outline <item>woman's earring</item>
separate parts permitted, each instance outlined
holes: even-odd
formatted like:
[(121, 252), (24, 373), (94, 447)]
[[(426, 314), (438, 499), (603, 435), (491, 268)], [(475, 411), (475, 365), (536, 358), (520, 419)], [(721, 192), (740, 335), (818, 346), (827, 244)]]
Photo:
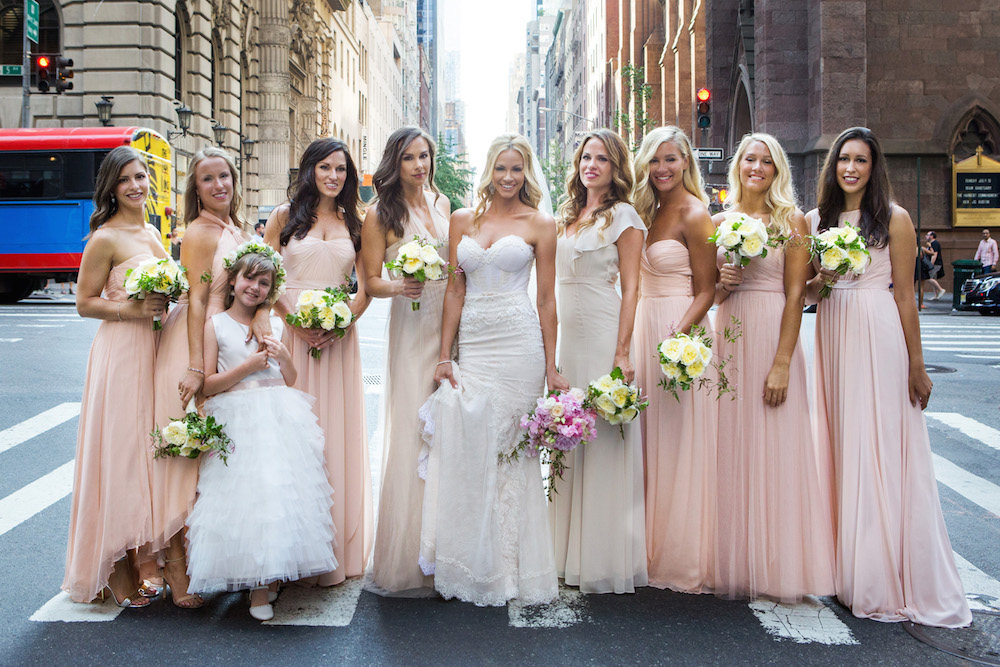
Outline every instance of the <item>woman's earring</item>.
[(487, 188), (487, 189), (490, 195), (495, 194), (495, 186), (491, 183), (490, 183)]

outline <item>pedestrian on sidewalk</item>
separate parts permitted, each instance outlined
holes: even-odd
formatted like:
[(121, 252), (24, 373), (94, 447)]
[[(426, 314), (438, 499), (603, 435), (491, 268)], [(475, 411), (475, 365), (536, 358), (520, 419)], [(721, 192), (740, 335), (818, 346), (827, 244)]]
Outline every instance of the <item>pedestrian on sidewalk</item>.
[(924, 278), (922, 274), (920, 277), (930, 284), (935, 293), (928, 300), (938, 300), (946, 291), (937, 280), (944, 275), (943, 257), (940, 244), (937, 240), (936, 232), (932, 231), (928, 231), (926, 235), (927, 244), (922, 251), (924, 256), (928, 258), (932, 265), (929, 270), (929, 278)]
[(996, 268), (998, 261), (998, 248), (996, 240), (992, 239), (989, 229), (982, 229), (982, 239), (979, 244), (974, 260), (979, 260), (982, 264), (982, 274), (992, 273)]

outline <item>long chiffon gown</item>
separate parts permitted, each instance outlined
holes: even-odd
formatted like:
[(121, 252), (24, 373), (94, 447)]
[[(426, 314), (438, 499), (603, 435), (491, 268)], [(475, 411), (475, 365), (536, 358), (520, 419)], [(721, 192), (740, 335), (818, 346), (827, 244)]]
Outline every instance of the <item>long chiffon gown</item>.
[[(121, 321), (107, 319), (100, 324), (91, 347), (81, 405), (69, 533), (63, 588), (76, 602), (91, 602), (106, 585), (115, 562), (125, 556), (126, 551), (147, 544), (152, 535), (147, 455), (150, 445), (149, 433), (153, 412), (153, 372), (155, 356), (155, 336), (151, 317)], [(128, 299), (123, 287), (126, 271), (153, 256), (141, 253), (111, 269), (104, 291), (104, 299), (121, 302)]]
[[(425, 482), (415, 474), (422, 443), (418, 411), (436, 387), (433, 378), (440, 349), (442, 306), (447, 280), (425, 282), (418, 311), (412, 308), (413, 301), (403, 296), (392, 297), (388, 327), (386, 373), (384, 382), (382, 475), (372, 568), (371, 590), (381, 594), (409, 596), (434, 595), (433, 578), (423, 574), (418, 564), (421, 512)], [(447, 258), (448, 220), (432, 205), (432, 197), (427, 195), (435, 231), (433, 238), (423, 224), (406, 219), (402, 238), (386, 249), (385, 262), (395, 260), (400, 247), (417, 236), (441, 244), (437, 252)]]
[[(663, 378), (656, 346), (674, 332), (693, 300), (692, 275), (687, 248), (679, 241), (668, 239), (649, 244), (642, 256), (640, 269), (640, 300), (637, 308), (635, 338), (637, 382), (648, 392), (650, 405), (641, 416), (645, 459), (646, 535), (649, 585), (689, 593), (710, 592), (713, 586), (715, 536), (716, 456), (718, 405), (715, 397), (706, 390), (696, 388), (678, 393), (679, 401), (656, 385)], [(709, 337), (713, 333), (707, 315), (700, 323)]]
[[(870, 247), (871, 263), (861, 277), (848, 273), (835, 284), (831, 295), (819, 303), (816, 325), (818, 404), (833, 446), (838, 514), (835, 581), (838, 596), (855, 616), (889, 622), (909, 620), (919, 624), (946, 627), (962, 627), (971, 623), (971, 614), (955, 564), (939, 500), (925, 419), (919, 406), (911, 405), (908, 394), (908, 355), (898, 310), (889, 287), (893, 277), (888, 246), (881, 248)], [(859, 211), (842, 213), (840, 222), (858, 226)], [(818, 214), (813, 210), (808, 217), (814, 231), (818, 224)]]
[[(638, 421), (624, 425), (624, 440), (618, 427), (597, 419), (597, 438), (566, 455), (567, 468), (549, 505), (558, 576), (585, 593), (630, 593), (647, 582), (641, 434)], [(585, 389), (590, 382), (612, 371), (616, 347), (621, 300), (615, 288), (619, 272), (617, 240), (626, 229), (635, 228), (646, 234), (646, 229), (631, 204), (617, 204), (609, 228), (593, 225), (568, 238), (559, 237), (557, 249), (557, 302), (559, 310), (559, 365), (563, 376), (572, 386)]]
[[(336, 570), (320, 576), (317, 583), (325, 586), (337, 584), (346, 578), (363, 576), (370, 552), (373, 532), (371, 479), (365, 418), (365, 408), (359, 338), (356, 327), (350, 327), (343, 339), (335, 340), (323, 350), (319, 360), (310, 356), (308, 343), (292, 333), (288, 325), (283, 339), (290, 352), (298, 375), (294, 387), (316, 398), (313, 408), (325, 435), (325, 455), (327, 476), (334, 493), (332, 512), (336, 538), (335, 555), (339, 564)], [(356, 253), (350, 237), (326, 240), (308, 235), (301, 239), (292, 238), (281, 251), (287, 273), (285, 300), (293, 310), (299, 294), (306, 289), (322, 289), (339, 285), (350, 275), (355, 261)]]
[[(776, 408), (765, 405), (762, 394), (778, 345), (785, 302), (783, 248), (770, 249), (766, 257), (755, 257), (743, 271), (743, 281), (718, 307), (715, 327), (733, 326), (733, 317), (739, 322), (740, 336), (731, 344), (720, 335), (716, 351), (720, 358), (729, 358), (725, 372), (737, 385), (736, 398), (725, 396), (719, 401), (716, 594), (730, 597), (766, 597), (792, 603), (806, 595), (829, 595), (833, 593), (834, 547), (829, 465), (819, 465), (810, 414), (803, 346), (796, 344), (791, 358), (786, 402)], [(825, 435), (820, 440), (823, 464), (830, 460), (829, 443)], [(820, 469), (826, 471), (826, 479), (820, 478)]]
[(426, 477), (419, 563), (425, 573), (434, 574), (435, 589), (446, 599), (455, 598), (481, 606), (498, 606), (516, 597), (525, 604), (547, 603), (557, 596), (557, 579), (539, 460), (523, 455), (515, 463), (498, 462), (498, 455), (510, 453), (521, 436), (520, 417), (531, 409), (544, 387), (545, 360), (540, 325), (527, 293), (534, 256), (532, 247), (519, 236), (509, 234), (484, 250), (472, 237), (463, 237), (456, 253), (465, 275), (466, 291), (458, 335), (457, 389), (444, 381), (421, 409), (427, 446), (421, 457), (421, 474)]
[[(186, 519), (195, 502), (198, 476), (198, 462), (184, 457), (169, 457), (152, 460), (150, 474), (153, 517), (153, 552), (162, 550), (173, 536), (184, 527)], [(155, 426), (164, 428), (172, 418), (183, 417), (186, 407), (181, 404), (177, 386), (190, 364), (187, 325), (188, 306), (187, 295), (183, 295), (164, 320), (157, 352), (155, 373), (154, 410)], [(212, 262), (212, 278), (206, 312), (206, 322), (215, 314), (224, 310), (224, 299), (230, 288), (223, 258), (250, 237), (234, 225), (225, 222), (203, 210), (199, 217), (220, 227), (221, 233)], [(199, 280), (200, 276), (188, 276), (191, 282)]]

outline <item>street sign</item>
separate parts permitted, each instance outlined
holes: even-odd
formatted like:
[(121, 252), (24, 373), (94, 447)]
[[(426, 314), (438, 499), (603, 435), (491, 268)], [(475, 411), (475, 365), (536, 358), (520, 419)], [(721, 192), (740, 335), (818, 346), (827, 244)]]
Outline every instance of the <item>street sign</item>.
[(25, 28), (28, 39), (37, 44), (39, 36), (39, 6), (37, 0), (26, 0)]
[(724, 150), (720, 148), (694, 148), (694, 153), (697, 158), (701, 160), (724, 160)]
[(22, 65), (2, 65), (0, 68), (0, 76), (22, 76)]

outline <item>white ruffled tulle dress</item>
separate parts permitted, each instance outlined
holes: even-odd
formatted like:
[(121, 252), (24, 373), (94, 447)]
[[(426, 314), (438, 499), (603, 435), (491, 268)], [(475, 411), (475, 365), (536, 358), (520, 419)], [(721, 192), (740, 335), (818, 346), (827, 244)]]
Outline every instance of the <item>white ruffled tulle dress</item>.
[(455, 598), (481, 606), (499, 606), (515, 598), (526, 604), (548, 603), (556, 597), (558, 583), (539, 459), (523, 456), (512, 464), (498, 462), (498, 455), (510, 452), (521, 436), (519, 417), (531, 410), (544, 385), (544, 355), (540, 327), (526, 291), (533, 263), (533, 249), (520, 236), (508, 235), (484, 249), (472, 238), (463, 237), (456, 252), (467, 282), (458, 338), (457, 390), (444, 381), (419, 412), (425, 421), (425, 447), (421, 453), (420, 472), (425, 481), (419, 562), (425, 574), (434, 574), (434, 587), (446, 599)]
[[(205, 401), (205, 412), (219, 421), (234, 444), (226, 465), (218, 456), (201, 456), (197, 503), (187, 519), (190, 592), (233, 591), (265, 585), (274, 581), (295, 580), (336, 570), (338, 564), (333, 551), (335, 535), (331, 512), (333, 490), (328, 483), (324, 463), (324, 435), (311, 408), (312, 397), (285, 385), (277, 362), (272, 359), (269, 368), (251, 374), (232, 388)], [(218, 371), (224, 371), (239, 365), (258, 348), (255, 341), (246, 344), (247, 328), (223, 312), (211, 318), (218, 342)], [(283, 327), (279, 317), (270, 318), (275, 337), (280, 337)]]

